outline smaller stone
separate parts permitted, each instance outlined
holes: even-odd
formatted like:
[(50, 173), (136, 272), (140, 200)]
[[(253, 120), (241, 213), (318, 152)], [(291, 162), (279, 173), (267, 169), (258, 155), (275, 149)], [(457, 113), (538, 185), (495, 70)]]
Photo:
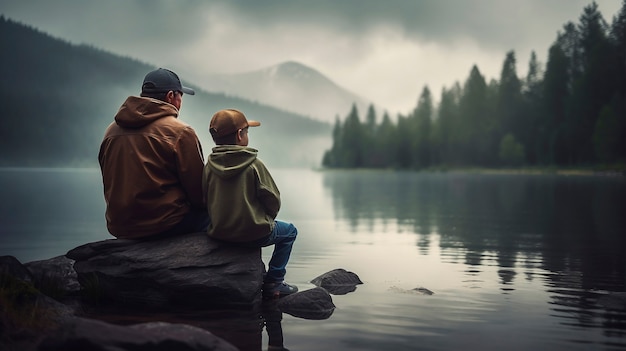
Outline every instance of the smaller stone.
[(424, 295), (432, 295), (435, 293), (427, 289), (422, 287), (418, 287), (418, 288), (411, 289), (414, 291)]
[(23, 265), (31, 272), (33, 277), (35, 286), (39, 287), (43, 292), (46, 288), (57, 290), (59, 294), (70, 294), (74, 295), (79, 293), (81, 288), (76, 272), (73, 266), (75, 261), (63, 255), (49, 259), (29, 262)]
[(363, 284), (359, 277), (355, 273), (347, 271), (344, 269), (335, 269), (319, 276), (310, 281), (311, 283), (317, 286), (325, 289), (330, 293), (336, 295), (343, 295), (352, 292), (356, 290), (356, 285)]
[(291, 315), (295, 317), (312, 320), (321, 320), (329, 318), (334, 312), (335, 306), (330, 295), (325, 289), (318, 287), (288, 295), (278, 300), (278, 308), (283, 312)]
[(30, 271), (25, 267), (22, 264), (18, 259), (13, 256), (7, 256), (0, 256), (0, 276), (4, 275), (9, 276), (21, 281), (29, 283), (33, 283), (33, 277)]

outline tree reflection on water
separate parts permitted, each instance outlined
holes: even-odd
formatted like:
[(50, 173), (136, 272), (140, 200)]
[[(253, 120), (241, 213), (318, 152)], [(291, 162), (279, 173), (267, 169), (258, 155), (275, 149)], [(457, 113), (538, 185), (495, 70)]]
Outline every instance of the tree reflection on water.
[(434, 173), (368, 171), (350, 172), (326, 172), (323, 185), (331, 190), (336, 218), (345, 219), (355, 231), (358, 226), (372, 227), (375, 220), (394, 223), (415, 233), (417, 245), (421, 254), (429, 254), (434, 237), (438, 236), (441, 259), (464, 263), (467, 267), (466, 274), (471, 277), (479, 274), (483, 265), (497, 265), (500, 288), (503, 293), (515, 289), (515, 279), (539, 279), (550, 297), (553, 314), (559, 317), (560, 323), (582, 327), (610, 328), (605, 332), (623, 335), (626, 328), (626, 316), (622, 310), (601, 303), (607, 297), (626, 290), (626, 181), (623, 177), (502, 174)]

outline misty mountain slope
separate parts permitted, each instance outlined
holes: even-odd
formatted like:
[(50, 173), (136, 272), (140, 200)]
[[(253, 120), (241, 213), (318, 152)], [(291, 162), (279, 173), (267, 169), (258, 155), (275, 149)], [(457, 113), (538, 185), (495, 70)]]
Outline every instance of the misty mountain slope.
[(196, 90), (196, 95), (192, 97), (185, 97), (181, 111), (181, 118), (194, 127), (204, 148), (205, 155), (209, 154), (214, 144), (208, 131), (208, 126), (213, 113), (220, 109), (235, 108), (243, 111), (247, 117), (262, 122), (260, 127), (250, 129), (250, 147), (259, 149), (259, 156), (268, 166), (287, 167), (320, 167), (324, 151), (330, 149), (332, 144), (331, 135), (331, 125), (282, 110), (266, 105), (222, 94), (211, 94)]
[[(0, 128), (0, 166), (96, 166), (99, 147), (104, 131), (127, 96), (139, 94), (142, 80), (147, 72), (157, 67), (85, 45), (74, 45), (33, 28), (2, 17), (0, 19), (0, 83), (2, 128)], [(185, 96), (179, 118), (193, 126), (200, 138), (206, 156), (213, 145), (206, 128), (213, 113), (222, 108), (238, 108), (251, 117), (261, 120), (264, 124), (251, 136), (251, 146), (259, 148), (261, 157), (270, 165), (285, 166), (319, 166), (324, 150), (330, 145), (331, 125), (266, 105), (234, 97), (202, 91), (185, 77), (181, 77), (184, 83), (196, 89), (196, 96)]]
[(235, 74), (221, 74), (211, 75), (206, 81), (211, 83), (205, 88), (211, 91), (223, 93), (262, 102), (327, 122), (334, 122), (336, 115), (343, 119), (350, 111), (352, 105), (356, 102), (358, 110), (364, 113), (371, 103), (339, 86), (316, 70), (296, 62), (290, 61), (259, 70), (250, 72)]

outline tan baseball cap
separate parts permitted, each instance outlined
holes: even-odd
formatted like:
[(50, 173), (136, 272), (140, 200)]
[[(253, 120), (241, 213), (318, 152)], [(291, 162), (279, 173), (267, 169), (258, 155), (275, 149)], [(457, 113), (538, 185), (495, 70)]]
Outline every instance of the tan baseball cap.
[(225, 109), (219, 111), (214, 114), (210, 122), (209, 129), (210, 132), (213, 137), (222, 137), (234, 133), (238, 130), (248, 127), (255, 127), (260, 126), (261, 122), (246, 119), (245, 115), (241, 111), (234, 109)]

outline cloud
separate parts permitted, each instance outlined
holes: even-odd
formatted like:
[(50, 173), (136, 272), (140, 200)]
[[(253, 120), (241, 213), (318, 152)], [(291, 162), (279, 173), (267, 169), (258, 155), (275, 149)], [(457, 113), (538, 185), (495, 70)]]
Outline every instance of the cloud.
[[(356, 38), (370, 35), (379, 28), (390, 27), (398, 29), (409, 39), (421, 42), (434, 42), (452, 45), (461, 40), (474, 39), (482, 49), (510, 50), (518, 46), (526, 47), (538, 42), (538, 37), (549, 35), (553, 39), (553, 34), (567, 21), (576, 21), (583, 8), (592, 2), (585, 0), (527, 0), (523, 1), (503, 0), (471, 0), (467, 1), (449, 0), (380, 1), (374, 0), (340, 1), (278, 0), (250, 1), (221, 1), (221, 8), (228, 8), (240, 17), (242, 26), (253, 26), (261, 31), (279, 26), (294, 28), (301, 26), (314, 25), (320, 27), (332, 28), (334, 32), (347, 34)], [(614, 0), (595, 1), (601, 4), (600, 10), (612, 15), (620, 5)]]
[[(341, 85), (393, 111), (406, 112), (414, 107), (423, 86), (428, 85), (436, 99), (442, 86), (450, 87), (456, 81), (464, 82), (474, 64), (489, 78), (496, 78), (507, 51), (516, 50), (518, 74), (523, 75), (532, 49), (543, 60), (558, 31), (568, 21), (578, 22), (578, 18), (590, 0), (473, 0), (469, 1), (447, 0), (351, 0), (334, 1), (324, 0), (214, 0), (210, 1), (194, 0), (54, 0), (0, 0), (0, 10), (5, 15), (75, 43), (86, 43), (159, 66), (169, 67), (179, 72), (184, 80), (202, 85), (211, 83), (205, 80), (209, 73), (241, 72), (262, 68), (289, 60), (297, 61), (315, 68)], [(600, 10), (608, 21), (621, 6), (617, 0), (597, 0)]]

